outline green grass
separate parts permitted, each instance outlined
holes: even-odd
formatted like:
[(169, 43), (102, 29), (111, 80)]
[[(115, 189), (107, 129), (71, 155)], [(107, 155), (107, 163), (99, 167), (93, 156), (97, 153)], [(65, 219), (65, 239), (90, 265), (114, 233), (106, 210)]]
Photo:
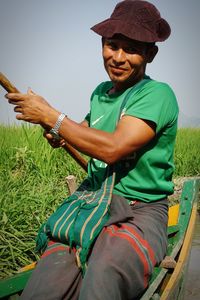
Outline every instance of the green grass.
[[(0, 126), (0, 228), (0, 279), (14, 273), (21, 267), (37, 259), (34, 249), (35, 245), (35, 239), (39, 227), (64, 199), (68, 194), (67, 186), (65, 180), (66, 176), (71, 174), (76, 175), (78, 183), (87, 175), (84, 172), (63, 149), (52, 149), (47, 142), (42, 136), (43, 132), (38, 126), (30, 126), (24, 125), (20, 127), (10, 127)], [(178, 131), (177, 142), (175, 152), (176, 177), (187, 176), (200, 176), (200, 129), (182, 129)]]
[(51, 148), (42, 136), (42, 132), (39, 127), (34, 126), (10, 127), (6, 127), (0, 126), (0, 208), (0, 274), (0, 278), (7, 276), (14, 273), (21, 267), (33, 261), (37, 258), (34, 251), (35, 245), (35, 238), (39, 227), (64, 199), (68, 196), (68, 191), (65, 179), (69, 174), (76, 174), (78, 183), (84, 178), (85, 173), (63, 149), (56, 149)]
[(174, 175), (175, 177), (186, 176), (200, 176), (200, 128), (195, 128), (191, 129), (185, 128), (183, 129), (179, 129), (178, 132), (176, 142), (175, 153), (174, 157), (175, 167), (175, 171)]

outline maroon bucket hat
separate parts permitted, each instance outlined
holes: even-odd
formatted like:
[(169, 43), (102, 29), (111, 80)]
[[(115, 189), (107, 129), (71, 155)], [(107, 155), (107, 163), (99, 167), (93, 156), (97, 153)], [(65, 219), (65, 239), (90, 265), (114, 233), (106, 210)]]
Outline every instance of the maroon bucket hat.
[(91, 28), (92, 30), (103, 37), (107, 38), (111, 38), (116, 34), (121, 34), (131, 39), (143, 42), (161, 42), (165, 40), (170, 36), (171, 30), (168, 22), (161, 17), (160, 13), (154, 5), (146, 1), (140, 0), (125, 0), (118, 3), (115, 8), (113, 12), (109, 18), (97, 24)]

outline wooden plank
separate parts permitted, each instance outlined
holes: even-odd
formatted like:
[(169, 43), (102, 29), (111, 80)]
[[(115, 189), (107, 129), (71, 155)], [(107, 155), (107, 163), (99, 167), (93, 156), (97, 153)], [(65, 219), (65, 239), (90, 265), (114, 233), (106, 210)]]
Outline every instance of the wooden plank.
[(168, 226), (173, 226), (177, 224), (178, 222), (179, 210), (179, 206), (181, 205), (177, 204), (175, 205), (174, 205), (170, 207), (169, 206), (168, 217), (169, 215), (168, 222)]
[[(198, 179), (196, 180), (192, 180), (185, 182), (181, 196), (179, 214), (178, 223), (179, 221), (179, 231), (174, 231), (176, 234), (169, 239), (168, 250), (167, 254), (174, 260), (182, 247), (185, 236), (190, 218), (193, 204), (197, 202), (197, 197), (200, 185), (200, 180)], [(159, 286), (166, 276), (169, 270), (165, 268), (155, 268), (149, 287), (140, 300), (147, 300), (151, 299), (154, 295), (156, 293), (156, 297), (158, 297), (158, 293), (156, 292)], [(174, 300), (177, 298), (172, 298), (170, 299)], [(177, 226), (175, 224), (174, 228)], [(177, 267), (173, 270), (175, 271)], [(171, 286), (171, 290), (172, 288), (174, 286)], [(172, 232), (173, 234), (173, 229)], [(166, 286), (167, 287), (168, 283)]]
[[(189, 202), (191, 202), (192, 208), (191, 214), (189, 222), (184, 239), (184, 242), (175, 268), (159, 300), (168, 300), (181, 299), (181, 292), (183, 289), (183, 282), (184, 274), (186, 270), (188, 259), (191, 247), (192, 238), (194, 230), (197, 212), (197, 208), (198, 198), (200, 186), (200, 179), (198, 179), (191, 181), (186, 182), (184, 192), (183, 190), (182, 197), (183, 205), (181, 209), (180, 217), (179, 218), (179, 222), (183, 223), (184, 227), (187, 224), (185, 220), (184, 224), (182, 219), (186, 218), (187, 210), (191, 209), (190, 208)], [(184, 228), (180, 229), (183, 230)], [(192, 201), (187, 201), (190, 200)]]
[(27, 271), (5, 279), (2, 279), (0, 282), (0, 298), (3, 298), (10, 295), (13, 295), (21, 291), (22, 291), (28, 280), (32, 272), (31, 270), (29, 271)]
[[(150, 284), (149, 287), (143, 295), (140, 300), (147, 300), (151, 299), (151, 298), (154, 294), (161, 283), (162, 281), (165, 277), (169, 270), (170, 269), (164, 268), (156, 267)], [(180, 239), (177, 243), (172, 252), (171, 253), (171, 257), (174, 258), (176, 257), (182, 245), (183, 241), (183, 239)]]
[(192, 237), (193, 234), (196, 217), (197, 209), (197, 203), (195, 203), (192, 211), (191, 220), (188, 227), (185, 237), (185, 240), (181, 250), (179, 258), (173, 273), (171, 276), (169, 281), (166, 287), (161, 296), (160, 300), (178, 299), (177, 296), (179, 295), (175, 295), (180, 291), (176, 291), (176, 288), (179, 289), (179, 286), (182, 281), (181, 280), (182, 276), (184, 275), (183, 272), (187, 263), (187, 260), (190, 252)]

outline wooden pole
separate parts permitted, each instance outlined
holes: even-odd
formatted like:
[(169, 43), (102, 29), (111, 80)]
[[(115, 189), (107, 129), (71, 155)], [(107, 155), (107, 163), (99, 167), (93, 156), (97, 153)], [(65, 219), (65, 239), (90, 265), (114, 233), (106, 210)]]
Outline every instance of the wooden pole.
[[(71, 144), (66, 143), (63, 147), (73, 158), (87, 173), (87, 162), (75, 148), (70, 145)], [(7, 92), (12, 93), (19, 93), (19, 91), (8, 79), (4, 74), (0, 72), (0, 84)]]
[(76, 178), (74, 175), (68, 175), (66, 178), (67, 188), (68, 186), (69, 195), (72, 195), (75, 191), (77, 189), (77, 185)]
[(4, 89), (8, 92), (13, 93), (19, 93), (19, 90), (6, 78), (4, 74), (0, 72), (0, 83)]

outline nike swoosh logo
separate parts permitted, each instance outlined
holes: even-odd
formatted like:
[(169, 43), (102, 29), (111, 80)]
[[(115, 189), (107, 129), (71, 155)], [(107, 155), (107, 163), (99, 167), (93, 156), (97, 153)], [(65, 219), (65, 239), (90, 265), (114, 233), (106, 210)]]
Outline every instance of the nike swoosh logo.
[(101, 116), (94, 121), (93, 120), (92, 125), (94, 125), (100, 121), (104, 116), (103, 114), (102, 116)]

